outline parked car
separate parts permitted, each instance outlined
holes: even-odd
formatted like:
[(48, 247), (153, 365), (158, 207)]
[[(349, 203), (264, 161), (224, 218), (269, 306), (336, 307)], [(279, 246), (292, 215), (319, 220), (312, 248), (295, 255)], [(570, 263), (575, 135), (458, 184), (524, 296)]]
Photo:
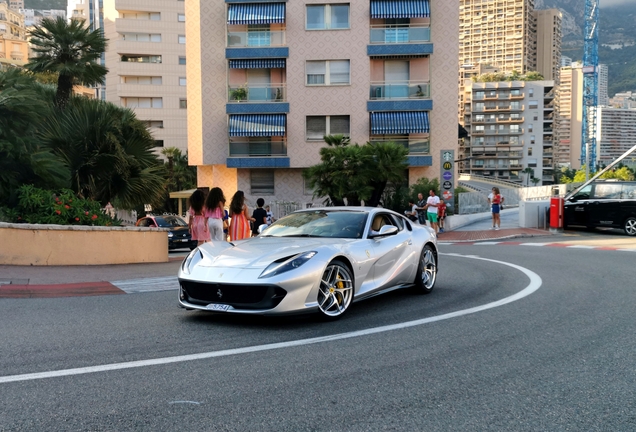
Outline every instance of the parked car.
[(141, 218), (137, 221), (136, 226), (145, 227), (171, 228), (168, 233), (168, 245), (169, 249), (189, 248), (191, 250), (195, 249), (198, 242), (192, 239), (188, 226), (184, 219), (175, 215), (148, 215), (145, 217)]
[(575, 225), (589, 228), (606, 227), (623, 229), (628, 236), (636, 236), (636, 182), (604, 180), (598, 180), (586, 186), (571, 197), (567, 199), (564, 205), (564, 227)]
[(235, 242), (208, 242), (195, 249), (184, 261), (178, 273), (180, 286), (179, 305), (184, 308), (223, 313), (272, 315), (307, 312), (316, 312), (327, 318), (337, 318), (347, 310), (351, 303), (399, 288), (411, 288), (422, 294), (429, 294), (435, 286), (438, 268), (438, 253), (435, 233), (430, 228), (413, 224), (404, 216), (386, 209), (363, 207), (330, 207), (300, 210), (278, 220), (268, 227), (261, 224), (259, 236)]

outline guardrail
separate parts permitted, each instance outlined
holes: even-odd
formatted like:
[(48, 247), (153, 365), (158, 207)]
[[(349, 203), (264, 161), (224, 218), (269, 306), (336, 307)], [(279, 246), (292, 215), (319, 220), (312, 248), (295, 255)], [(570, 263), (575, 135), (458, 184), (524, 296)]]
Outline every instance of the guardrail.
[(495, 178), (485, 176), (481, 176), (473, 174), (460, 174), (458, 181), (468, 181), (472, 180), (479, 181), (501, 185), (508, 187), (520, 188), (523, 187), (521, 184), (513, 182), (502, 180)]

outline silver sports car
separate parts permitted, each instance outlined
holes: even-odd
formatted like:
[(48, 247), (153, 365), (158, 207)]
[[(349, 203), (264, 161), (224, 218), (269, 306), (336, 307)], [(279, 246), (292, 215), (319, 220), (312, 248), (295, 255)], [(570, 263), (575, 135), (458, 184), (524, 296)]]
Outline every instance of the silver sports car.
[(435, 233), (427, 227), (416, 225), (398, 213), (380, 208), (350, 207), (329, 207), (301, 210), (280, 219), (268, 227), (263, 225), (259, 236), (236, 242), (208, 242), (192, 251), (183, 262), (178, 274), (180, 286), (179, 305), (184, 308), (227, 313), (254, 314), (283, 314), (305, 312), (319, 312), (327, 318), (340, 317), (353, 302), (399, 288), (410, 287), (423, 294), (430, 293), (434, 288), (438, 266), (438, 253)]

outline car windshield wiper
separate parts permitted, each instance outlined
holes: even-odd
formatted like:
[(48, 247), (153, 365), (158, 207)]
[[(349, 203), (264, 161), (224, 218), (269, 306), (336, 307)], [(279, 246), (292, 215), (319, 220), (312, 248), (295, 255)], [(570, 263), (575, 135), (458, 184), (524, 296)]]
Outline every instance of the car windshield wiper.
[(322, 236), (315, 235), (309, 234), (292, 234), (290, 235), (279, 236), (282, 237), (308, 237), (317, 238), (321, 238)]

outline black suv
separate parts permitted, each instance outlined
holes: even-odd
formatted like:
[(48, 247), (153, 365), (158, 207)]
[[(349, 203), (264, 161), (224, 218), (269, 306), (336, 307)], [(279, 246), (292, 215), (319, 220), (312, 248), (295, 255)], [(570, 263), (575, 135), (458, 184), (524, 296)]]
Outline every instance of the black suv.
[(636, 237), (636, 182), (605, 180), (607, 181), (596, 181), (586, 186), (571, 197), (567, 199), (564, 205), (564, 226), (575, 225), (585, 226), (589, 228), (602, 227), (619, 228), (624, 230), (627, 235)]

